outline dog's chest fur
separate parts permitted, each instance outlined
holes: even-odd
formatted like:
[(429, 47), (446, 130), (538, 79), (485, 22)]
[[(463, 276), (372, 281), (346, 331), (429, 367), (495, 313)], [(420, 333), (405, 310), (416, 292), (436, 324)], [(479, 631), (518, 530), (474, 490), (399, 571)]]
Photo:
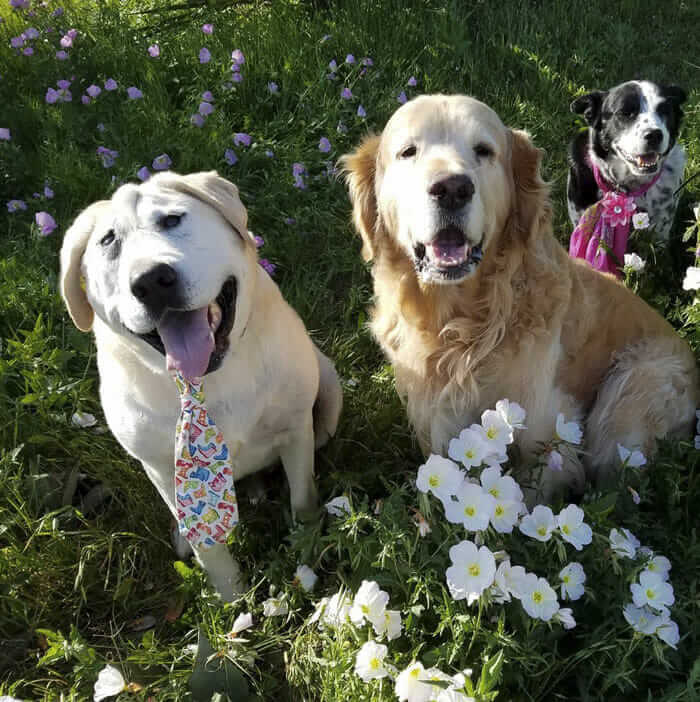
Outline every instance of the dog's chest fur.
[[(682, 181), (686, 158), (682, 145), (676, 144), (666, 158), (659, 179), (647, 192), (635, 199), (636, 212), (646, 212), (649, 216), (650, 226), (658, 238), (667, 240), (671, 230), (677, 205), (677, 191)], [(572, 149), (568, 187), (568, 210), (571, 222), (575, 226), (586, 209), (604, 196), (597, 185), (592, 171), (585, 159), (589, 138), (587, 130), (576, 139), (582, 143), (572, 145)]]

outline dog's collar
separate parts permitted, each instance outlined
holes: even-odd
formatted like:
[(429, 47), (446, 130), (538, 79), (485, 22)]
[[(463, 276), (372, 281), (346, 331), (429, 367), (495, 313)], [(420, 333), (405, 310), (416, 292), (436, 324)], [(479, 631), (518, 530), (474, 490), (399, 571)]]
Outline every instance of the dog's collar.
[(587, 161), (593, 173), (596, 183), (601, 191), (604, 195), (610, 192), (620, 193), (626, 197), (634, 199), (643, 195), (658, 181), (662, 174), (663, 170), (661, 167), (652, 180), (633, 192), (623, 192), (617, 187), (607, 182), (595, 162), (592, 153), (588, 153)]

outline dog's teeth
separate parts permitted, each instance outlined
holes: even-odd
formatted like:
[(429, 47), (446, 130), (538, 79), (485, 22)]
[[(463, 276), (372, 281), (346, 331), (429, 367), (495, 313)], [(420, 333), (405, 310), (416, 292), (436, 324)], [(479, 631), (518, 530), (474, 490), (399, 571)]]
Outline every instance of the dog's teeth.
[(210, 328), (213, 334), (217, 330), (221, 323), (222, 319), (222, 311), (220, 306), (216, 302), (212, 302), (209, 306), (208, 311), (208, 319)]

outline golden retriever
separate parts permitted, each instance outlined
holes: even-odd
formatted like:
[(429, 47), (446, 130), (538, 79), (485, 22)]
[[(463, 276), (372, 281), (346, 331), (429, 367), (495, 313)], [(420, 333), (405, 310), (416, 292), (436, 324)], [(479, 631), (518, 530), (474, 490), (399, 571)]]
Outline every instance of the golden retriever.
[(446, 453), (448, 441), (503, 397), (519, 403), (527, 410), (527, 431), (520, 433), (519, 445), (526, 458), (534, 456), (540, 443), (553, 438), (557, 413), (585, 423), (585, 461), (569, 458), (560, 474), (550, 472), (541, 487), (547, 500), (565, 485), (581, 491), (587, 476), (602, 482), (611, 475), (618, 460), (617, 444), (651, 453), (657, 437), (690, 432), (698, 402), (697, 365), (689, 347), (660, 315), (609, 275), (601, 274), (582, 261), (571, 259), (552, 234), (550, 193), (540, 174), (541, 151), (534, 147), (526, 133), (506, 128), (493, 109), (467, 96), (430, 95), (414, 99), (396, 110), (381, 135), (371, 135), (341, 161), (349, 186), (355, 225), (362, 237), (364, 260), (373, 260), (375, 302), (370, 328), (394, 366), (397, 387), (424, 452)]

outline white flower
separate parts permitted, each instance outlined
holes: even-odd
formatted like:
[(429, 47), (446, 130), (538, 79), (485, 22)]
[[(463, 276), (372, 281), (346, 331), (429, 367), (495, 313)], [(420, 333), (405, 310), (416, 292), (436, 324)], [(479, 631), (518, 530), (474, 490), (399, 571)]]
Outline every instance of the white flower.
[(395, 694), (400, 702), (429, 702), (433, 694), (434, 686), (422, 681), (427, 677), (426, 672), (423, 666), (420, 662), (414, 662), (401, 672), (397, 677), (395, 683)]
[(483, 489), (495, 498), (494, 511), (490, 521), (498, 533), (511, 533), (521, 513), (526, 511), (523, 502), (523, 494), (517, 482), (511, 476), (502, 476), (499, 467), (491, 467), (483, 470), (480, 478)]
[(577, 445), (581, 443), (582, 437), (582, 431), (580, 426), (577, 422), (573, 421), (567, 423), (562, 413), (557, 414), (556, 427), (556, 436), (561, 440)]
[(676, 622), (668, 618), (664, 618), (656, 629), (655, 634), (668, 645), (675, 649), (680, 639), (678, 626)]
[(372, 679), (378, 679), (388, 676), (389, 672), (384, 664), (384, 659), (389, 651), (385, 645), (379, 644), (373, 641), (367, 641), (360, 649), (357, 654), (355, 664), (355, 672), (365, 683)]
[(533, 510), (531, 514), (525, 516), (521, 521), (519, 527), (521, 532), (532, 538), (545, 542), (549, 540), (556, 525), (555, 519), (552, 511), (548, 506), (538, 505)]
[(282, 616), (286, 615), (288, 612), (288, 605), (286, 600), (272, 597), (263, 602), (263, 615), (267, 617)]
[(668, 574), (672, 567), (669, 559), (661, 555), (656, 555), (646, 565), (646, 570), (656, 574), (663, 580), (668, 580)]
[(577, 506), (572, 504), (561, 510), (557, 518), (557, 524), (563, 539), (574, 546), (578, 551), (582, 550), (583, 546), (591, 543), (592, 539), (592, 531), (589, 525), (583, 523), (584, 514), (583, 510)]
[(455, 494), (464, 480), (464, 473), (450, 460), (434, 454), (428, 458), (425, 464), (419, 467), (416, 483), (418, 490), (425, 493), (430, 491), (444, 503), (449, 501), (451, 496)]
[(241, 613), (234, 621), (230, 635), (234, 636), (244, 630), (253, 626), (253, 621), (251, 613)]
[(610, 530), (609, 538), (612, 551), (619, 556), (634, 559), (636, 550), (640, 545), (639, 540), (628, 530), (623, 528), (621, 532), (614, 528)]
[(646, 263), (639, 255), (635, 253), (629, 254), (624, 254), (624, 267), (628, 268), (631, 270), (639, 272), (643, 270), (646, 264)]
[(456, 461), (460, 461), (467, 469), (480, 466), (484, 460), (485, 457), (490, 450), (483, 439), (481, 433), (472, 428), (468, 428), (461, 431), (458, 438), (454, 438), (450, 440), (448, 448), (448, 456)]
[(644, 212), (637, 212), (632, 215), (632, 222), (634, 229), (648, 229), (650, 222), (648, 213)]
[(578, 562), (573, 562), (568, 564), (560, 571), (559, 576), (561, 580), (561, 595), (562, 599), (568, 599), (574, 601), (579, 599), (584, 593), (584, 584), (586, 580), (586, 576), (583, 567)]
[(561, 608), (554, 614), (554, 619), (562, 624), (563, 627), (568, 630), (573, 628), (576, 626), (576, 622), (572, 612), (572, 608)]
[(639, 494), (635, 489), (628, 485), (627, 487), (632, 497), (633, 501), (635, 505), (639, 505), (641, 501), (641, 498)]
[(373, 623), (376, 621), (383, 621), (384, 614), (389, 598), (388, 593), (380, 589), (376, 582), (363, 580), (354, 598), (352, 607), (349, 612), (349, 616), (352, 622), (358, 626), (362, 625), (366, 619)]
[(639, 583), (630, 584), (630, 588), (635, 606), (640, 607), (647, 605), (653, 609), (662, 609), (673, 604), (675, 600), (672, 585), (666, 581), (658, 574), (645, 570), (640, 573), (639, 578)]
[(547, 459), (547, 467), (551, 470), (558, 472), (561, 472), (563, 469), (563, 458), (561, 454), (557, 450), (553, 449), (549, 451)]
[(485, 410), (481, 417), (481, 426), (483, 430), (482, 437), (489, 448), (489, 452), (498, 455), (506, 453), (506, 446), (512, 443), (514, 438), (513, 433), (513, 428), (501, 415), (497, 410)]
[[(428, 684), (437, 682), (438, 683), (443, 683), (452, 686), (454, 681), (452, 677), (435, 667), (433, 667), (425, 670), (425, 674), (422, 679)], [(445, 688), (441, 685), (430, 684), (431, 694), (430, 701), (435, 700), (441, 691)]]
[(310, 567), (304, 564), (300, 564), (296, 569), (294, 577), (294, 583), (298, 584), (304, 591), (310, 591), (314, 586), (318, 578), (318, 577)]
[(534, 574), (528, 573), (523, 580), (521, 597), (520, 599), (524, 609), (531, 617), (540, 619), (544, 621), (549, 621), (559, 609), (559, 604), (557, 600), (556, 593), (545, 578), (538, 577)]
[(662, 618), (657, 615), (652, 613), (648, 608), (640, 608), (635, 606), (630, 602), (623, 607), (623, 615), (632, 628), (636, 631), (645, 634), (653, 634), (659, 625), (663, 622)]
[(491, 523), (495, 530), (500, 533), (511, 533), (518, 520), (520, 513), (527, 511), (523, 503), (509, 500), (496, 500), (494, 511), (491, 519)]
[(693, 213), (696, 221), (700, 222), (700, 203), (693, 208)]
[(697, 290), (700, 286), (700, 267), (688, 267), (686, 271), (685, 277), (683, 283), (683, 290)]
[(485, 492), (479, 484), (465, 482), (456, 494), (457, 500), (444, 504), (446, 518), (452, 523), (462, 523), (467, 531), (481, 531), (487, 528), (495, 509), (495, 500), (492, 495)]
[(432, 531), (430, 525), (420, 512), (416, 511), (414, 522), (418, 528), (420, 537), (424, 537)]
[(311, 623), (321, 620), (322, 625), (337, 627), (348, 622), (350, 609), (352, 605), (352, 601), (342, 588), (330, 598), (324, 597), (321, 601), (317, 603), (315, 611), (310, 620)]
[(453, 688), (451, 689), (441, 690), (437, 697), (435, 698), (436, 702), (474, 702), (474, 698), (469, 696), (458, 690)]
[(446, 571), (446, 580), (452, 597), (457, 600), (464, 599), (470, 604), (478, 598), (486, 588), (494, 582), (496, 568), (493, 554), (485, 545), (478, 549), (473, 542), (465, 540), (451, 547), (449, 553), (452, 564)]
[(623, 467), (628, 467), (637, 468), (646, 464), (647, 462), (646, 458), (642, 452), (637, 450), (631, 451), (619, 444), (617, 446), (618, 454), (623, 465)]
[(526, 412), (518, 403), (509, 401), (508, 399), (502, 399), (496, 403), (495, 409), (507, 424), (514, 429), (525, 429), (524, 421), (526, 416)]
[(325, 505), (326, 510), (331, 516), (340, 517), (344, 517), (351, 514), (351, 509), (349, 500), (347, 496), (342, 495), (332, 499), (327, 503)]
[(125, 680), (118, 669), (110, 665), (106, 665), (100, 672), (94, 686), (94, 702), (99, 702), (104, 699), (118, 694), (124, 690), (126, 686)]
[(97, 422), (95, 416), (89, 413), (77, 411), (72, 415), (71, 420), (74, 425), (81, 428), (86, 428), (94, 426)]
[(499, 565), (495, 574), (495, 581), (493, 587), (494, 599), (497, 603), (510, 602), (512, 596), (520, 599), (526, 574), (525, 569), (521, 566), (511, 566), (510, 560), (504, 560)]
[(377, 636), (386, 635), (388, 641), (392, 641), (400, 636), (402, 632), (402, 622), (400, 612), (395, 610), (385, 610), (382, 616), (376, 619), (372, 620), (372, 624)]

